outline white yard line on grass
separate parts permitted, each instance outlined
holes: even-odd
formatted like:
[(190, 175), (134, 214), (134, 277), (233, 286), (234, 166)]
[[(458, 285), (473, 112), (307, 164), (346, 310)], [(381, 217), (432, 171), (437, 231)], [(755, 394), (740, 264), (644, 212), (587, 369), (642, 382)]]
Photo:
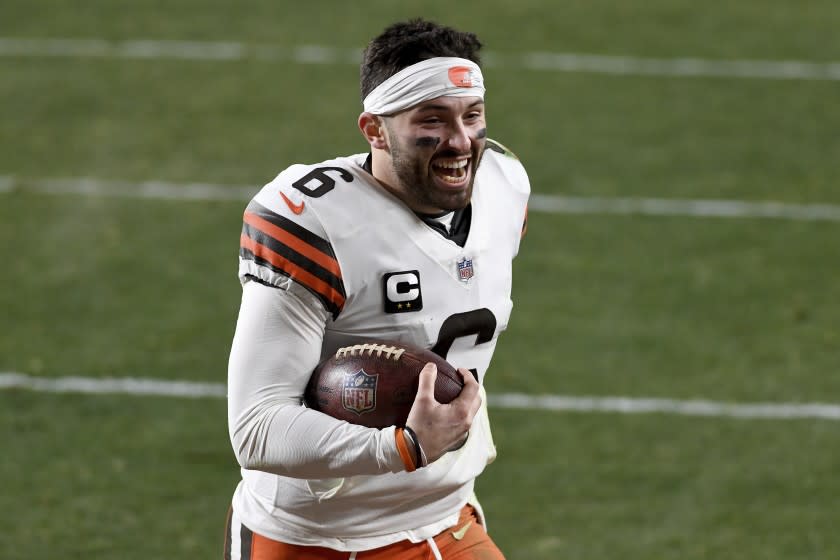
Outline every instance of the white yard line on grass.
[(801, 221), (840, 221), (840, 205), (822, 204), (797, 204), (772, 201), (753, 201), (697, 199), (627, 198), (579, 197), (533, 194), (529, 203), (529, 208), (542, 212), (580, 214), (632, 214), (673, 216), (732, 218), (771, 218)]
[[(0, 176), (0, 192), (11, 192), (16, 191), (48, 194), (97, 196), (123, 198), (156, 199), (161, 200), (246, 201), (255, 195), (259, 188), (255, 187), (201, 183), (175, 183), (151, 180), (138, 182), (120, 181), (106, 181), (87, 177), (71, 178), (37, 179), (20, 181), (8, 176)], [(2, 185), (11, 185), (3, 190)]]
[[(110, 41), (99, 39), (0, 37), (0, 56), (19, 57), (84, 57), (142, 59), (168, 59), (222, 61), (246, 59), (279, 60), (302, 64), (358, 64), (361, 50), (315, 45), (287, 47), (214, 41), (143, 40)], [(840, 81), (840, 62), (815, 62), (795, 60), (722, 60), (691, 58), (651, 58), (628, 56), (612, 56), (576, 53), (540, 52), (509, 54), (488, 52), (484, 57), (486, 66), (525, 68), (537, 71), (598, 73), (602, 74), (688, 77), (703, 76), (707, 77)]]
[(4, 193), (11, 192), (15, 187), (16, 182), (13, 177), (7, 176), (0, 176), (0, 193)]
[[(629, 414), (654, 413), (691, 416), (767, 419), (817, 419), (840, 420), (840, 405), (827, 403), (731, 403), (702, 400), (655, 399), (622, 397), (589, 397), (554, 395), (528, 395), (516, 393), (488, 394), (488, 404), (494, 408), (553, 411), (595, 412)], [(98, 378), (76, 377), (45, 378), (10, 372), (0, 372), (0, 389), (21, 389), (54, 393), (116, 394), (195, 398), (224, 398), (227, 393), (223, 383), (204, 383), (142, 378)]]
[[(579, 197), (533, 194), (528, 208), (535, 212), (573, 214), (600, 214), (641, 215), (728, 218), (769, 218), (799, 221), (840, 221), (840, 205), (824, 204), (796, 204), (771, 201), (635, 198)], [(173, 183), (161, 181), (132, 182), (124, 181), (107, 181), (90, 178), (69, 178), (18, 180), (10, 176), (0, 176), (0, 193), (25, 192), (170, 200), (247, 201), (256, 193), (258, 187), (201, 183)]]
[(39, 377), (10, 372), (0, 372), (0, 389), (21, 388), (40, 392), (61, 393), (145, 395), (194, 398), (225, 397), (227, 392), (223, 384), (160, 380), (144, 378), (93, 378), (72, 376), (55, 378)]

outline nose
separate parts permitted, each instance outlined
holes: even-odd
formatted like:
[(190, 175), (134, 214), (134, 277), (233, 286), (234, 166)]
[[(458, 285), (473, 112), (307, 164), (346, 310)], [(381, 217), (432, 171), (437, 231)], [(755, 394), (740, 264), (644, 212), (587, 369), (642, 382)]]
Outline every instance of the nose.
[(466, 152), (470, 150), (471, 146), (471, 140), (469, 130), (461, 120), (454, 121), (448, 143), (451, 148), (459, 152)]

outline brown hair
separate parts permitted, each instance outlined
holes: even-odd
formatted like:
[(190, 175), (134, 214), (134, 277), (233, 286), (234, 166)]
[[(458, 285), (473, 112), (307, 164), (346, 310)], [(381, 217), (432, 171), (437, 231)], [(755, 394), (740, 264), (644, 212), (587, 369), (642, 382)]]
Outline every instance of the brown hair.
[(421, 19), (413, 19), (408, 21), (395, 23), (386, 28), (381, 34), (371, 40), (363, 52), (363, 58), (360, 69), (360, 88), (362, 100), (381, 83), (404, 68), (426, 59), (438, 57), (456, 57), (468, 59), (480, 65), (479, 50), (483, 46), (475, 34), (461, 31), (429, 21)]

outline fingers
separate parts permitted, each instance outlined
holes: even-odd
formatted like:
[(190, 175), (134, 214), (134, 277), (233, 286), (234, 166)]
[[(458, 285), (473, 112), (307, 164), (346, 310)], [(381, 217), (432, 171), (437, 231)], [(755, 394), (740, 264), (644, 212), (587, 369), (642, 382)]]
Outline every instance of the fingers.
[(433, 398), (437, 374), (437, 366), (432, 362), (428, 362), (422, 369), (418, 378), (418, 388), (417, 395), (431, 395)]
[(430, 463), (434, 461), (447, 452), (462, 446), (470, 429), (475, 416), (481, 406), (480, 387), (470, 370), (462, 368), (457, 369), (463, 380), (463, 387), (459, 395), (448, 404), (441, 404), (434, 399), (435, 384), (438, 372), (435, 363), (428, 363), (422, 368), (418, 380), (418, 391), (405, 425), (412, 427)]
[(473, 372), (467, 369), (463, 368), (458, 368), (457, 371), (462, 377), (464, 381), (464, 385), (466, 386), (469, 384), (476, 386), (477, 389), (478, 383)]
[(480, 386), (473, 375), (472, 372), (464, 368), (458, 368), (458, 371), (461, 375), (464, 381), (464, 385), (458, 398), (463, 398), (465, 402), (471, 402), (473, 406), (470, 407), (470, 416), (474, 415), (482, 403), (479, 394)]

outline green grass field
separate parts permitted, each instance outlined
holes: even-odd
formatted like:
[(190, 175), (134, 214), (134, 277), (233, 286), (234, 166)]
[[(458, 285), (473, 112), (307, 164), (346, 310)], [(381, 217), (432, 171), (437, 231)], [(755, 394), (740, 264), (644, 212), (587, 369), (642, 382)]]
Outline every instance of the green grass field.
[[(360, 108), (353, 52), (393, 20), (421, 15), (476, 31), (486, 43), (489, 135), (515, 150), (529, 170), (534, 193), (597, 199), (698, 199), (840, 206), (840, 80), (539, 70), (519, 64), (533, 53), (571, 53), (645, 59), (749, 60), (821, 65), (840, 62), (840, 4), (826, 0), (701, 3), (676, 0), (647, 2), (425, 2), (409, 10), (391, 2), (341, 3), (105, 1), (7, 0), (0, 9), (0, 299), (0, 371), (41, 379), (131, 377), (223, 384), (238, 303), (237, 250), (244, 200), (179, 200), (45, 192), (44, 181), (165, 182), (259, 187), (286, 166), (367, 149), (354, 124)], [(532, 209), (526, 240), (515, 264), (514, 313), (487, 378), (489, 393), (704, 400), (726, 403), (840, 403), (840, 220), (549, 212)], [(835, 420), (525, 410), (490, 407), (499, 456), (477, 483), (494, 537), (510, 559), (840, 559), (840, 424)], [(219, 558), (224, 517), (239, 474), (228, 442), (224, 400), (114, 394), (60, 394), (15, 388), (0, 391), (0, 559), (11, 560), (65, 558)], [(36, 53), (48, 39), (127, 41), (231, 42), (284, 54), (307, 44), (333, 48), (344, 58), (310, 65), (286, 56), (215, 59)], [(37, 40), (14, 51), (11, 40)]]

